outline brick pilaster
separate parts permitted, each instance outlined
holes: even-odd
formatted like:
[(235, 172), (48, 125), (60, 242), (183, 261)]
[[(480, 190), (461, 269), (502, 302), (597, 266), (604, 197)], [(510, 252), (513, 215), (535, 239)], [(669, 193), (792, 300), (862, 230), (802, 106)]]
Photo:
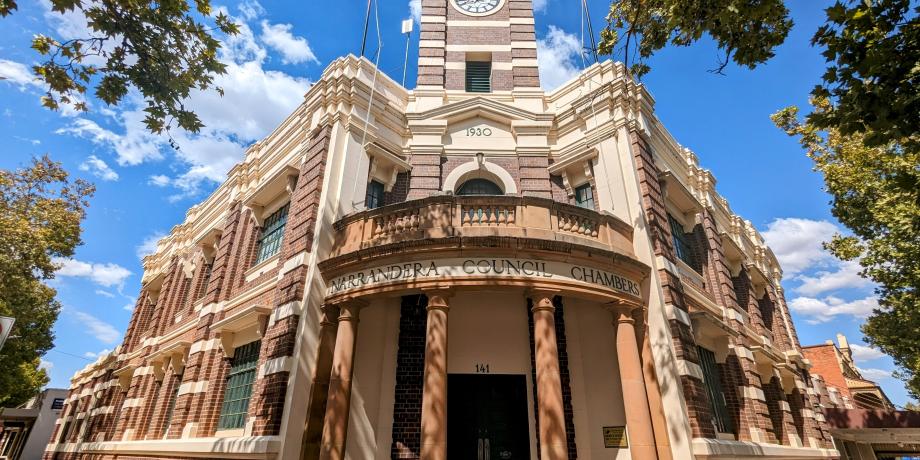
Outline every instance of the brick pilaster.
[[(671, 233), (659, 180), (659, 171), (656, 165), (650, 148), (640, 133), (631, 131), (632, 149), (635, 160), (649, 232), (655, 255), (674, 262), (676, 258), (672, 245)], [(694, 375), (681, 375), (680, 378), (693, 436), (715, 438), (715, 433), (708, 395), (702, 381)], [(669, 318), (669, 325), (676, 358), (698, 366), (700, 362), (695, 341), (690, 326), (675, 318)], [(662, 288), (664, 302), (686, 313), (688, 309), (684, 298), (682, 285), (679, 276), (662, 268), (657, 274)]]
[(427, 298), (423, 296), (407, 296), (402, 299), (400, 317), (398, 343), (395, 394), (394, 400), (398, 403), (394, 406), (391, 452), (391, 459), (418, 459), (420, 454), (421, 432), (421, 410), (427, 319)]
[(441, 188), (441, 156), (438, 154), (425, 154), (413, 153), (410, 158), (413, 169), (410, 174), (409, 181), (409, 191), (407, 196), (407, 200), (411, 200), (423, 198), (430, 196), (439, 192)]

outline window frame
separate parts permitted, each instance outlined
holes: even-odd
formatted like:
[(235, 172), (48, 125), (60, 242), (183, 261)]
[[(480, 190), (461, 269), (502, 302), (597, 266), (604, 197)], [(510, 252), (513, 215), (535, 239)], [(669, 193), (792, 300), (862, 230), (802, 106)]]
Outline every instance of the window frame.
[[(370, 209), (375, 209), (384, 206), (386, 189), (385, 185), (381, 182), (375, 179), (371, 179), (368, 183), (365, 196), (365, 208)], [(376, 193), (371, 192), (379, 192), (379, 195)], [(373, 203), (370, 201), (373, 199)]]
[[(492, 71), (492, 60), (468, 60), (465, 62), (464, 79), (465, 85), (464, 87), (466, 92), (473, 93), (492, 93), (492, 87), (491, 81)], [(474, 70), (479, 72), (488, 71), (488, 76), (486, 81), (487, 87), (484, 91), (482, 88), (477, 88), (476, 84), (482, 84), (482, 81), (474, 81), (472, 86), (471, 83), (471, 66)]]
[(254, 264), (257, 265), (271, 258), (280, 252), (283, 242), (284, 233), (289, 213), (290, 202), (287, 202), (269, 215), (263, 220), (257, 244), (256, 258)]
[(230, 430), (244, 428), (248, 418), (248, 411), (256, 378), (261, 345), (261, 340), (257, 340), (235, 348), (234, 355), (230, 363), (230, 369), (225, 380), (225, 387), (217, 426), (217, 430)]
[(709, 397), (710, 407), (712, 414), (712, 421), (714, 428), (717, 433), (728, 433), (735, 434), (734, 418), (729, 410), (728, 403), (725, 397), (725, 393), (721, 383), (721, 374), (713, 351), (698, 345), (697, 349), (700, 360), (700, 366), (703, 376), (703, 384)]
[[(574, 188), (574, 197), (575, 205), (582, 208), (592, 210), (596, 210), (596, 205), (593, 187), (590, 182), (587, 182)], [(579, 200), (579, 194), (582, 192), (587, 192), (588, 197), (583, 200)]]
[(694, 259), (694, 248), (692, 242), (687, 240), (682, 222), (674, 218), (672, 214), (668, 211), (667, 216), (672, 239), (672, 246), (674, 250), (674, 254), (677, 258), (688, 266), (699, 272), (700, 270), (696, 268), (696, 263)]

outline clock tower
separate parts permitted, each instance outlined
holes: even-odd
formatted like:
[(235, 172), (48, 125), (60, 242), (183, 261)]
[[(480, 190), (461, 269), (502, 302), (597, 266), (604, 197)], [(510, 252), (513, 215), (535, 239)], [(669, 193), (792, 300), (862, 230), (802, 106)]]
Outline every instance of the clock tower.
[(421, 29), (417, 89), (441, 89), (474, 92), (493, 92), (540, 88), (539, 82), (533, 9), (531, 0), (422, 0)]

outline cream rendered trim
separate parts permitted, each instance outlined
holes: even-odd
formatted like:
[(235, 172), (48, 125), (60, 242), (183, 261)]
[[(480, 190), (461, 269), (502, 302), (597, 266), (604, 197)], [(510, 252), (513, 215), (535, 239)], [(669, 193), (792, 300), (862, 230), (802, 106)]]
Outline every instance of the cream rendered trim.
[(203, 393), (208, 391), (208, 381), (200, 381), (196, 382), (187, 382), (181, 384), (178, 390), (177, 395), (191, 394), (198, 393)]
[(418, 57), (418, 65), (423, 66), (437, 66), (444, 65), (444, 58), (438, 57)]
[(453, 61), (445, 63), (445, 69), (452, 70), (465, 70), (465, 61)]
[(142, 406), (145, 398), (129, 398), (124, 401), (124, 402), (122, 406), (123, 409), (134, 407), (138, 407)]
[(80, 450), (84, 452), (95, 452), (119, 455), (162, 456), (177, 455), (204, 458), (213, 458), (217, 453), (221, 458), (264, 459), (274, 458), (282, 442), (278, 436), (252, 436), (250, 437), (222, 438), (213, 437), (209, 438), (177, 439), (111, 442), (101, 442), (83, 443)]
[(740, 358), (748, 359), (749, 360), (754, 361), (754, 357), (753, 352), (749, 349), (745, 347), (741, 346), (732, 346), (728, 346), (733, 349), (736, 355)]
[(511, 45), (463, 45), (449, 44), (445, 46), (446, 51), (455, 51), (478, 52), (496, 52), (503, 51), (510, 52), (512, 47)]
[(778, 401), (780, 409), (786, 411), (791, 412), (791, 408), (790, 404), (786, 401), (785, 401), (779, 400), (781, 401)]
[(503, 62), (492, 62), (492, 70), (512, 70), (514, 65), (513, 63)]
[(699, 365), (682, 359), (676, 359), (676, 366), (678, 370), (679, 375), (690, 376), (702, 381), (703, 379), (703, 374), (702, 370)]
[(511, 17), (509, 22), (512, 24), (535, 24), (534, 18), (530, 17)]
[(538, 48), (535, 42), (527, 41), (512, 41), (510, 46), (511, 48), (520, 49), (527, 48), (534, 49)]
[(505, 28), (510, 26), (511, 22), (507, 20), (485, 20), (481, 21), (459, 20), (448, 20), (447, 22), (448, 26), (457, 27), (496, 27)]
[(840, 454), (834, 449), (808, 448), (799, 448), (775, 444), (744, 441), (733, 441), (702, 438), (694, 438), (692, 442), (693, 454), (697, 459), (741, 459), (771, 457), (790, 459), (791, 458), (800, 458), (804, 459), (811, 458), (837, 458)]
[(300, 316), (302, 313), (302, 302), (298, 300), (289, 302), (275, 308), (271, 314), (268, 323), (268, 327), (272, 326), (277, 322), (291, 316)]
[(424, 23), (428, 22), (433, 23), (446, 23), (447, 20), (445, 16), (423, 15), (421, 16), (420, 22)]
[(680, 272), (678, 266), (666, 258), (660, 255), (656, 257), (656, 263), (660, 269), (663, 269), (671, 274), (676, 276), (680, 276)]
[[(448, 192), (454, 192), (460, 180), (470, 173), (480, 170), (480, 166), (475, 157), (470, 162), (464, 163), (456, 167), (447, 177), (444, 182), (443, 191)], [(506, 170), (499, 166), (486, 160), (482, 165), (482, 169), (491, 174), (500, 181), (505, 194), (513, 194), (518, 192), (513, 178)]]
[(218, 348), (220, 345), (220, 339), (216, 338), (212, 339), (198, 341), (192, 344), (189, 351), (189, 356), (199, 352), (209, 351)]
[(766, 401), (765, 395), (761, 389), (756, 387), (750, 386), (744, 386), (742, 390), (742, 394), (745, 398), (763, 401)]
[(538, 60), (533, 58), (512, 58), (512, 65), (516, 67), (538, 67)]
[(673, 319), (678, 321), (688, 326), (691, 326), (691, 320), (688, 313), (678, 308), (672, 304), (665, 304), (665, 311), (667, 319)]
[(282, 356), (284, 357), (275, 358), (267, 361), (259, 368), (258, 375), (260, 379), (268, 375), (283, 372), (289, 372), (293, 369), (294, 361), (292, 357), (288, 356)]
[(443, 48), (447, 43), (443, 40), (419, 40), (419, 48)]

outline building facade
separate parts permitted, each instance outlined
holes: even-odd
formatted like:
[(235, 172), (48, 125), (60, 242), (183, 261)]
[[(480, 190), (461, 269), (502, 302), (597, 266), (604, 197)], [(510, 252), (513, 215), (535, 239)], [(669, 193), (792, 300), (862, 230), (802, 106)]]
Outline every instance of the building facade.
[(0, 460), (38, 460), (42, 459), (48, 439), (56, 426), (56, 422), (60, 416), (69, 392), (65, 389), (48, 388), (44, 390), (21, 406), (14, 408), (0, 408)]
[(599, 62), (550, 93), (540, 89), (532, 6), (529, 0), (423, 0), (417, 87), (409, 91), (382, 74), (369, 61), (349, 56), (332, 62), (298, 107), (275, 131), (253, 146), (212, 195), (192, 209), (145, 261), (141, 292), (122, 345), (75, 376), (66, 408), (46, 452), (46, 459), (220, 458), (313, 459), (543, 459), (836, 458), (821, 410), (822, 395), (803, 356), (780, 285), (781, 268), (753, 225), (734, 214), (695, 154), (678, 144), (655, 117), (653, 97), (616, 62)]
[(891, 410), (896, 409), (878, 384), (863, 377), (860, 371), (855, 364), (847, 338), (841, 334), (837, 334), (838, 346), (831, 339), (820, 345), (809, 345), (802, 348), (805, 358), (811, 362), (813, 373), (821, 376), (829, 395), (833, 400), (835, 406), (844, 409)]

